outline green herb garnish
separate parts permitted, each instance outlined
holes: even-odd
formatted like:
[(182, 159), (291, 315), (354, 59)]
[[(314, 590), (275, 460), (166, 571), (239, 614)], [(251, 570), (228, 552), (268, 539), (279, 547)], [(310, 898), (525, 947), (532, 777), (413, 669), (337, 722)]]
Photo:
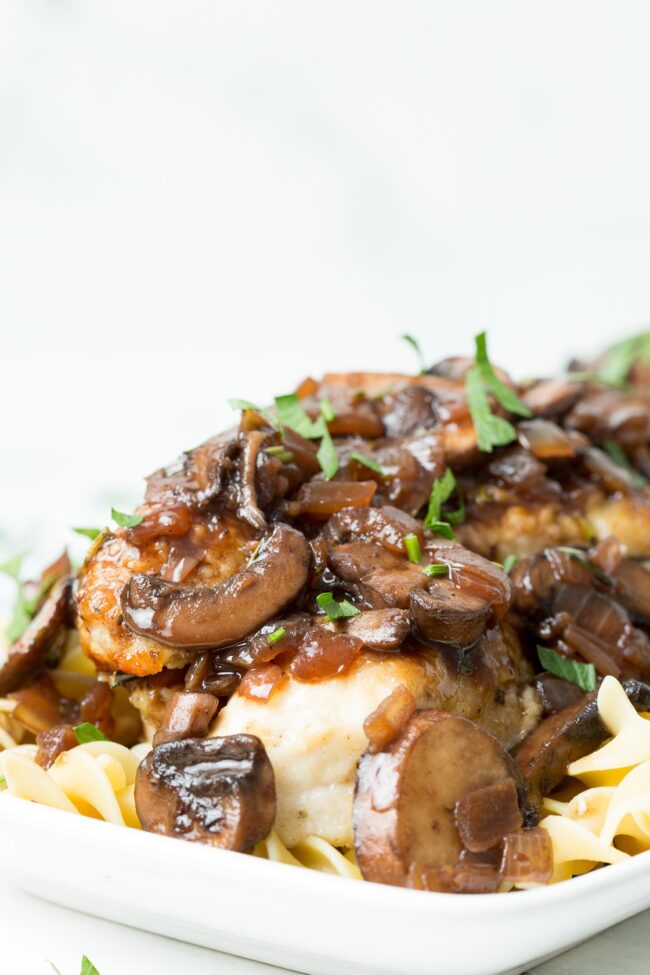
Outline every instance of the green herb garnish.
[(374, 460), (367, 456), (357, 452), (352, 452), (348, 455), (350, 460), (354, 460), (376, 473), (384, 477), (384, 469)]
[(325, 592), (320, 594), (316, 597), (316, 601), (319, 606), (324, 612), (327, 620), (333, 621), (342, 618), (356, 617), (361, 612), (352, 604), (348, 600), (344, 599), (340, 602), (336, 601), (331, 592)]
[(330, 434), (327, 428), (326, 420), (322, 415), (315, 421), (311, 420), (300, 403), (296, 394), (289, 394), (274, 398), (281, 423), (307, 439), (322, 439), (317, 454), (317, 458), (323, 472), (328, 480), (334, 476), (338, 469), (338, 457)]
[(294, 460), (294, 454), (281, 445), (276, 445), (265, 448), (265, 452), (270, 456), (275, 457), (284, 463), (288, 463)]
[(92, 540), (96, 539), (100, 535), (102, 530), (97, 528), (83, 527), (73, 527), (73, 531), (78, 534), (86, 537)]
[(424, 574), (430, 577), (441, 576), (447, 576), (449, 573), (449, 566), (446, 564), (432, 564), (427, 566), (423, 570)]
[(308, 439), (320, 436), (320, 427), (317, 431), (318, 421), (314, 423), (307, 414), (301, 404), (296, 394), (288, 394), (275, 397), (275, 404), (280, 422), (284, 426), (288, 427), (300, 435)]
[(272, 427), (277, 428), (277, 422), (268, 411), (247, 400), (239, 399), (229, 399), (228, 403), (233, 410), (250, 411), (254, 412), (262, 416)]
[(429, 529), (431, 533), (438, 536), (452, 541), (456, 538), (454, 530), (449, 523), (442, 521), (434, 521), (431, 525)]
[(512, 554), (508, 554), (503, 563), (503, 572), (508, 576), (519, 560), (519, 556)]
[(540, 663), (545, 670), (571, 683), (575, 684), (587, 692), (593, 691), (597, 688), (596, 670), (593, 664), (586, 664), (563, 656), (550, 648), (538, 645), (537, 650)]
[(325, 422), (333, 422), (336, 418), (336, 413), (330, 398), (322, 398), (319, 403), (319, 410)]
[(323, 420), (322, 425), (322, 439), (317, 454), (317, 458), (327, 481), (333, 478), (337, 471), (339, 466), (338, 456), (332, 438), (327, 429), (325, 422)]
[(104, 741), (108, 740), (107, 736), (94, 724), (89, 722), (84, 722), (79, 725), (74, 727), (74, 732), (78, 743), (82, 744), (95, 741)]
[(21, 553), (5, 561), (4, 563), (0, 564), (0, 573), (4, 574), (12, 578), (15, 582), (19, 581), (21, 568), (24, 557), (24, 553)]
[(455, 511), (447, 514), (447, 522), (441, 518), (442, 506), (451, 496), (457, 487), (456, 480), (451, 468), (447, 468), (442, 477), (434, 480), (432, 487), (427, 510), (424, 520), (424, 528), (436, 534), (451, 540), (456, 537), (451, 524), (460, 524), (464, 521), (465, 515), (464, 499), (459, 494), (460, 500), (459, 508)]
[(486, 332), (482, 332), (475, 337), (476, 351), (476, 364), (483, 381), (500, 405), (510, 412), (528, 418), (532, 416), (530, 409), (521, 401), (513, 389), (500, 380), (488, 357)]
[(413, 533), (408, 533), (403, 539), (404, 547), (406, 551), (409, 561), (416, 564), (420, 563), (422, 557), (418, 537)]
[(276, 629), (267, 636), (267, 642), (272, 645), (282, 639), (286, 634), (286, 629), (283, 627), (279, 627)]
[(4, 791), (8, 788), (7, 787), (6, 779), (4, 775), (0, 775), (0, 791)]
[(408, 334), (404, 334), (400, 337), (411, 346), (417, 355), (420, 367), (420, 374), (424, 373), (426, 369), (426, 362), (419, 343), (414, 337)]
[(0, 566), (0, 572), (10, 577), (16, 583), (17, 589), (12, 615), (5, 629), (5, 636), (11, 645), (20, 638), (34, 618), (43, 597), (49, 590), (56, 580), (55, 576), (48, 577), (39, 584), (34, 595), (29, 599), (25, 598), (24, 586), (20, 581), (20, 571), (24, 553), (8, 560)]
[(91, 961), (84, 955), (82, 958), (81, 970), (80, 975), (100, 975), (97, 969)]
[(645, 364), (650, 364), (650, 332), (644, 332), (614, 345), (607, 350), (601, 363), (597, 370), (597, 377), (601, 382), (619, 387), (624, 386), (635, 362), (639, 361)]
[(465, 376), (465, 386), (468, 404), (476, 432), (479, 449), (484, 452), (491, 452), (494, 447), (509, 444), (516, 438), (516, 431), (509, 421), (492, 413), (488, 396), (489, 391), (503, 408), (512, 413), (525, 417), (531, 417), (531, 412), (512, 389), (500, 380), (489, 360), (485, 333), (481, 333), (475, 338), (476, 348), (476, 364)]
[(137, 515), (131, 515), (117, 511), (114, 507), (111, 510), (111, 518), (120, 526), (129, 529), (137, 526), (143, 522), (145, 516)]
[(647, 483), (647, 479), (633, 468), (627, 456), (619, 444), (613, 441), (608, 441), (604, 443), (604, 449), (613, 461), (630, 475), (630, 476), (635, 487), (644, 487)]

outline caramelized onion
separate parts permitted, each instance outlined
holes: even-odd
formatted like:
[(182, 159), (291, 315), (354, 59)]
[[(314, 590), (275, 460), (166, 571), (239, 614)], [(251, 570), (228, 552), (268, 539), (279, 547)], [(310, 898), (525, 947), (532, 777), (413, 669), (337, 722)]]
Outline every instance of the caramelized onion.
[(456, 804), (454, 815), (457, 829), (466, 848), (472, 852), (483, 852), (497, 845), (505, 834), (518, 829), (522, 824), (522, 815), (519, 807), (518, 794), (514, 779), (507, 779), (471, 792), (461, 798)]
[(127, 529), (129, 539), (136, 545), (141, 546), (156, 538), (167, 536), (183, 536), (188, 534), (192, 526), (192, 521), (190, 513), (186, 505), (178, 504), (155, 509), (147, 513), (142, 522), (131, 529)]
[(515, 883), (547, 883), (552, 874), (553, 866), (552, 844), (549, 834), (541, 827), (519, 829), (506, 835), (503, 841), (503, 852), (500, 872), (504, 881)]
[(245, 674), (239, 687), (239, 694), (257, 701), (267, 701), (273, 693), (287, 678), (282, 668), (275, 664), (271, 664), (253, 668)]
[(178, 691), (172, 695), (166, 706), (161, 725), (153, 739), (153, 746), (155, 747), (165, 742), (181, 740), (189, 738), (202, 738), (207, 735), (210, 724), (218, 709), (218, 701), (216, 697), (210, 694), (202, 692)]
[(304, 639), (298, 652), (289, 666), (290, 673), (299, 680), (307, 682), (322, 680), (345, 673), (359, 654), (363, 646), (360, 640), (319, 627), (313, 627)]
[(378, 486), (374, 480), (361, 481), (311, 481), (301, 486), (295, 504), (290, 505), (291, 513), (295, 515), (305, 515), (315, 518), (325, 519), (345, 508), (357, 508), (369, 506)]
[(556, 424), (548, 420), (540, 419), (520, 422), (517, 427), (518, 442), (527, 450), (540, 460), (550, 460), (572, 458), (575, 454), (575, 448), (568, 434)]
[(415, 697), (405, 685), (399, 685), (365, 720), (363, 726), (364, 731), (369, 741), (369, 751), (373, 753), (384, 750), (390, 743), (396, 739), (416, 709)]
[(66, 723), (53, 725), (50, 729), (38, 733), (36, 737), (37, 750), (35, 758), (36, 763), (45, 769), (49, 769), (60, 754), (75, 747), (78, 743), (73, 726)]

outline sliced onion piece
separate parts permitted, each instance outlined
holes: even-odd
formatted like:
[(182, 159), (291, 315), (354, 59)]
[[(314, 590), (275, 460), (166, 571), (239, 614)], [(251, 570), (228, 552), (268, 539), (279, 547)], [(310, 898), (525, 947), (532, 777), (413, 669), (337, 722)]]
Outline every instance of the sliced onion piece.
[(503, 851), (500, 871), (503, 881), (515, 883), (547, 883), (553, 873), (553, 858), (551, 838), (546, 830), (540, 827), (519, 829), (506, 835), (503, 840)]

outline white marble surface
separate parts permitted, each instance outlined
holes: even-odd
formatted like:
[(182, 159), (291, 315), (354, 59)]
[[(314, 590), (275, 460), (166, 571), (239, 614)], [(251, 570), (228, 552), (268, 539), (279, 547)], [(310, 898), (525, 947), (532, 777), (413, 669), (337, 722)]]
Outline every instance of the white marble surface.
[[(0, 970), (7, 975), (53, 975), (49, 960), (58, 967), (62, 975), (78, 975), (82, 955), (88, 955), (102, 975), (249, 975), (280, 975), (280, 969), (124, 927), (42, 902), (14, 890), (0, 880), (0, 910), (2, 938)], [(534, 969), (534, 975), (639, 975), (648, 971), (650, 910)]]

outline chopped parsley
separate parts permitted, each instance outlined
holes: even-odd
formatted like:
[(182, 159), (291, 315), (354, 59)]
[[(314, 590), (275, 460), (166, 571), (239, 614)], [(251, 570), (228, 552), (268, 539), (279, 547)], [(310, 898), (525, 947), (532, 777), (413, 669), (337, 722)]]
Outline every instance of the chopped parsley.
[(262, 416), (272, 427), (277, 428), (277, 422), (268, 411), (247, 400), (234, 398), (236, 399), (229, 399), (228, 403), (232, 409), (237, 410), (254, 412)]
[(267, 636), (267, 642), (272, 645), (282, 639), (286, 634), (286, 629), (283, 627), (279, 627), (276, 629)]
[(317, 454), (317, 458), (325, 477), (329, 480), (336, 474), (339, 465), (337, 452), (328, 429), (325, 417), (321, 415), (317, 420), (312, 421), (303, 408), (296, 394), (288, 394), (274, 398), (276, 407), (281, 424), (293, 430), (300, 435), (308, 439), (322, 439)]
[(137, 526), (143, 522), (145, 516), (137, 515), (131, 515), (117, 511), (114, 507), (111, 510), (111, 518), (120, 526), (129, 529)]
[(607, 453), (614, 462), (628, 473), (636, 487), (644, 487), (647, 483), (647, 479), (633, 468), (627, 456), (619, 444), (613, 441), (608, 441), (604, 443), (604, 448)]
[(448, 500), (457, 488), (456, 480), (451, 468), (447, 468), (442, 477), (434, 480), (432, 487), (427, 510), (424, 520), (424, 528), (442, 537), (452, 540), (456, 537), (451, 524), (461, 524), (465, 518), (465, 507), (463, 498), (459, 495), (460, 500), (458, 509), (446, 515), (447, 521), (441, 518), (443, 504)]
[(322, 439), (317, 454), (317, 458), (327, 481), (333, 478), (337, 471), (339, 466), (338, 456), (331, 436), (324, 421), (322, 423)]
[(503, 572), (508, 576), (519, 560), (519, 556), (512, 554), (508, 554), (503, 563)]
[(427, 566), (423, 570), (424, 574), (430, 577), (441, 576), (449, 576), (449, 566), (446, 564), (432, 564)]
[(324, 398), (320, 400), (319, 405), (320, 412), (325, 422), (333, 422), (336, 418), (336, 413), (330, 398)]
[(358, 462), (372, 471), (384, 477), (384, 471), (380, 464), (371, 458), (358, 452), (351, 452), (349, 455), (349, 459)]
[(40, 602), (52, 586), (56, 580), (55, 576), (49, 577), (40, 582), (33, 596), (27, 600), (24, 587), (20, 580), (20, 572), (24, 554), (20, 554), (8, 560), (0, 565), (0, 572), (8, 576), (16, 583), (17, 591), (11, 618), (5, 628), (5, 635), (10, 645), (20, 638), (36, 615)]
[(275, 404), (280, 422), (284, 426), (288, 427), (303, 437), (310, 439), (320, 436), (320, 428), (317, 421), (313, 422), (302, 406), (296, 394), (287, 394), (275, 397)]
[(403, 542), (409, 561), (416, 564), (420, 563), (422, 557), (418, 537), (413, 533), (409, 533), (403, 538)]
[(400, 337), (411, 346), (418, 358), (421, 374), (425, 372), (426, 368), (426, 362), (422, 350), (418, 341), (412, 335), (404, 334)]
[(614, 345), (607, 350), (601, 363), (597, 370), (597, 378), (603, 383), (620, 387), (625, 385), (633, 366), (636, 360), (650, 366), (650, 332), (644, 332)]
[(550, 648), (538, 645), (537, 650), (540, 663), (544, 669), (552, 674), (578, 686), (586, 692), (594, 691), (597, 687), (596, 670), (592, 663), (586, 664), (563, 656)]
[(73, 531), (78, 534), (86, 537), (92, 540), (96, 539), (101, 533), (102, 529), (97, 528), (83, 527), (73, 527)]
[(74, 731), (78, 744), (82, 744), (95, 741), (104, 741), (108, 740), (107, 736), (94, 724), (89, 722), (85, 722), (74, 727)]
[(284, 463), (288, 463), (294, 460), (294, 454), (281, 445), (276, 445), (265, 448), (265, 452), (270, 456), (275, 457)]
[(479, 449), (484, 452), (491, 452), (494, 447), (508, 444), (516, 439), (516, 431), (509, 421), (492, 413), (488, 396), (489, 391), (501, 406), (508, 411), (524, 417), (531, 417), (531, 412), (512, 389), (500, 380), (489, 360), (485, 333), (481, 333), (475, 338), (476, 348), (476, 365), (466, 373), (465, 384), (468, 405), (476, 432)]
[(327, 620), (333, 621), (338, 619), (345, 618), (354, 617), (360, 614), (360, 611), (352, 604), (348, 600), (344, 599), (340, 602), (336, 601), (331, 592), (325, 592), (320, 594), (316, 597), (316, 601), (319, 606), (324, 612)]
[(0, 791), (4, 791), (8, 788), (7, 787), (6, 779), (4, 775), (0, 775)]
[(91, 961), (84, 955), (82, 958), (81, 970), (80, 975), (100, 975), (97, 969)]

